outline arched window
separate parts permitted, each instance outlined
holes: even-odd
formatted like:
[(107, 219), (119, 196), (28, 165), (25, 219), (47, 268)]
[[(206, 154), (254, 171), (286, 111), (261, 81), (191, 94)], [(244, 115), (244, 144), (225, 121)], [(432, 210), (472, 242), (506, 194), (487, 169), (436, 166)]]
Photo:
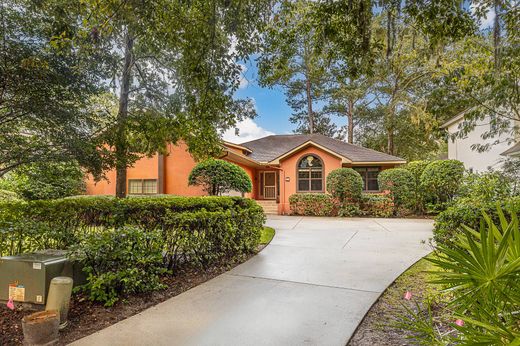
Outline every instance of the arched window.
[(300, 159), (298, 165), (297, 178), (297, 188), (298, 192), (322, 192), (324, 184), (323, 183), (323, 164), (322, 160), (315, 155), (309, 154)]

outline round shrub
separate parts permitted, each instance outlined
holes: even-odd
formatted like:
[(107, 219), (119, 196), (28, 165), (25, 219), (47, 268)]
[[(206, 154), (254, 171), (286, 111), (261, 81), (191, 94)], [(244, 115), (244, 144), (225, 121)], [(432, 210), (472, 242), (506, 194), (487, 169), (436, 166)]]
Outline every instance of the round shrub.
[(194, 167), (189, 176), (189, 185), (197, 185), (202, 186), (209, 195), (216, 196), (231, 191), (238, 191), (243, 193), (252, 191), (252, 183), (250, 178), (242, 168), (235, 164), (223, 160), (213, 159), (209, 159), (199, 163)]
[(396, 205), (397, 206), (410, 206), (414, 204), (413, 198), (414, 196), (414, 184), (411, 172), (403, 168), (394, 168), (392, 169), (383, 170), (378, 176), (378, 183), (381, 190), (388, 190)]
[(474, 202), (489, 202), (500, 201), (511, 196), (512, 190), (511, 181), (500, 172), (487, 172), (479, 174), (473, 173), (469, 173), (464, 177), (457, 199), (458, 200), (462, 198)]
[(339, 199), (339, 201), (344, 202), (350, 200), (360, 200), (363, 187), (363, 180), (360, 174), (351, 168), (339, 168), (331, 171), (327, 177), (327, 191), (335, 198)]
[(435, 203), (441, 203), (446, 202), (452, 199), (459, 189), (464, 175), (464, 167), (463, 163), (457, 160), (438, 160), (430, 163), (425, 169), (421, 176), (420, 183), (421, 187)]

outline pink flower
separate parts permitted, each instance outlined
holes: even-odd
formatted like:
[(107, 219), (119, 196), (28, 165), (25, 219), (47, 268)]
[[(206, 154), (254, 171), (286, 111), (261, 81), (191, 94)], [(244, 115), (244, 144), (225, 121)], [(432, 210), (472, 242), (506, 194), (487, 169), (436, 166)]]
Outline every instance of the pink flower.
[(455, 322), (455, 324), (461, 327), (464, 326), (464, 321), (461, 319), (457, 319)]
[(10, 299), (9, 300), (6, 305), (9, 309), (14, 310), (15, 308), (14, 303), (12, 298)]
[(407, 291), (404, 295), (404, 299), (409, 300), (412, 298), (412, 293), (409, 291)]

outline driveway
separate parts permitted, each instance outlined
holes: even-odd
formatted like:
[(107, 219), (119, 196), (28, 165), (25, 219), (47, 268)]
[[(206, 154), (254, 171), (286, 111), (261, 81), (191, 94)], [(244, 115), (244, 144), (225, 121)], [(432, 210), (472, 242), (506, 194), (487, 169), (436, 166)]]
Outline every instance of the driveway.
[(432, 222), (428, 220), (394, 219), (354, 219), (271, 216), (266, 224), (276, 229), (276, 237), (261, 253), (231, 271), (75, 343), (79, 345), (335, 345), (345, 345), (368, 310), (389, 284), (406, 269), (430, 251), (427, 241), (431, 236)]

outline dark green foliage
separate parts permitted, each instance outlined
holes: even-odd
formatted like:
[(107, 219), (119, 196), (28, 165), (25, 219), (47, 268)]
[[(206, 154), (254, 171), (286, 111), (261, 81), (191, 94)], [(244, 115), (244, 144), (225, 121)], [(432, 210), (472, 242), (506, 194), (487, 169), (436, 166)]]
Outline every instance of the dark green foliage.
[(338, 209), (338, 203), (331, 195), (323, 193), (297, 193), (299, 194), (294, 194), (289, 197), (290, 207), (292, 213), (297, 215), (316, 216), (336, 216)]
[(473, 203), (483, 203), (496, 201), (500, 201), (510, 196), (512, 191), (512, 181), (501, 173), (499, 172), (486, 172), (484, 173), (468, 173), (464, 178), (458, 194), (457, 201), (464, 199)]
[(378, 182), (380, 190), (385, 191), (385, 190), (389, 191), (389, 195), (394, 201), (396, 207), (408, 207), (414, 205), (414, 179), (411, 172), (403, 168), (395, 168), (384, 170), (378, 175)]
[[(462, 231), (462, 224), (472, 228), (477, 229), (482, 219), (482, 211), (486, 212), (493, 220), (498, 221), (498, 216), (496, 213), (496, 202), (478, 203), (477, 201), (465, 200), (454, 204), (439, 214), (436, 218), (433, 232), (436, 243), (449, 246), (454, 243)], [(520, 197), (513, 197), (499, 201), (500, 205), (505, 209), (520, 216)]]
[(63, 163), (54, 163), (38, 162), (23, 166), (9, 173), (5, 179), (5, 185), (20, 196), (27, 200), (50, 199), (54, 199), (66, 197), (83, 193), (85, 188), (84, 177), (84, 173), (76, 162)]
[(361, 211), (362, 215), (372, 217), (389, 217), (393, 216), (394, 212), (394, 203), (391, 198), (387, 195), (379, 194), (373, 194), (364, 193), (362, 196), (360, 206), (361, 204)]
[(520, 326), (517, 313), (520, 302), (520, 288), (518, 284), (520, 272), (520, 231), (517, 210), (506, 216), (500, 207), (494, 209), (494, 218), (482, 211), (482, 222), (476, 227), (463, 226), (462, 232), (453, 240), (453, 244), (437, 244), (435, 255), (427, 259), (439, 268), (433, 274), (435, 279), (431, 282), (448, 293), (449, 304), (436, 314), (448, 314), (465, 322), (463, 326), (453, 325), (457, 333), (447, 333), (434, 327), (434, 322), (431, 316), (425, 319), (423, 314), (412, 314), (411, 321), (403, 326), (413, 331), (430, 329), (430, 333), (416, 333), (417, 341), (423, 344), (505, 345), (512, 345), (520, 340)]
[(208, 159), (197, 164), (193, 169), (188, 177), (189, 185), (201, 185), (209, 195), (217, 196), (230, 191), (238, 191), (243, 193), (247, 192), (251, 192), (252, 186), (251, 179), (243, 169), (237, 165), (223, 160), (213, 159)]
[(407, 163), (403, 168), (407, 169), (412, 174), (414, 185), (413, 196), (414, 203), (413, 207), (415, 212), (424, 212), (424, 200), (425, 196), (421, 188), (421, 178), (422, 174), (428, 165), (432, 161), (424, 160), (418, 160)]
[(464, 171), (464, 166), (462, 162), (455, 160), (438, 160), (430, 163), (424, 170), (421, 176), (421, 187), (427, 195), (428, 200), (434, 203), (442, 203), (452, 200), (458, 191), (462, 182)]
[(206, 266), (217, 260), (238, 257), (255, 250), (265, 218), (262, 208), (254, 201), (237, 197), (167, 197), (118, 199), (111, 197), (88, 197), (84, 196), (53, 200), (0, 203), (0, 255), (11, 255), (49, 248), (66, 249), (82, 241), (85, 235), (128, 226), (134, 226), (146, 231), (161, 230), (164, 243), (163, 256), (168, 269), (174, 268), (181, 263)]
[(118, 301), (120, 296), (156, 290), (165, 287), (161, 284), (160, 275), (166, 272), (163, 263), (162, 251), (164, 247), (161, 230), (146, 230), (135, 227), (122, 227), (124, 228), (108, 229), (98, 232), (93, 232), (81, 237), (80, 242), (70, 248), (70, 255), (73, 260), (79, 261), (87, 277), (87, 283), (77, 288), (87, 294), (90, 300), (100, 302), (107, 306), (111, 306)]
[(336, 198), (343, 203), (350, 201), (357, 201), (361, 196), (363, 185), (363, 181), (360, 174), (351, 168), (339, 168), (331, 171), (327, 177), (327, 191), (335, 198)]

